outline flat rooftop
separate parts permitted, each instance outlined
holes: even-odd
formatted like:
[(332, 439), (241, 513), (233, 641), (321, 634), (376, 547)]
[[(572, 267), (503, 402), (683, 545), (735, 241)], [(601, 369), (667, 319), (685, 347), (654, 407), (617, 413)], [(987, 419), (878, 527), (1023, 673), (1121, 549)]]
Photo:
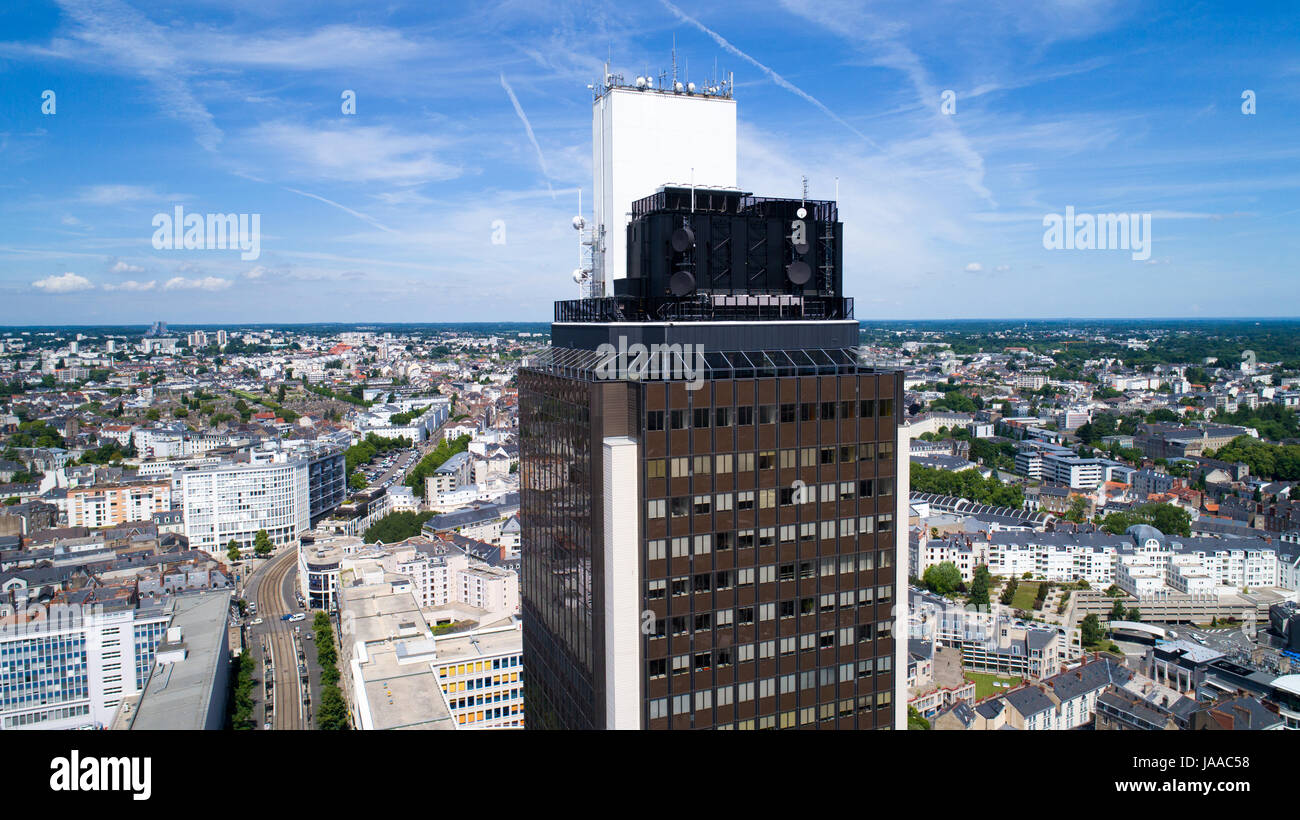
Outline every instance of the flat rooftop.
[(214, 696), (224, 700), (227, 688), (226, 676), (216, 679), (227, 652), (227, 622), (231, 598), (230, 590), (217, 590), (201, 593), (175, 596), (170, 627), (181, 627), (180, 644), (167, 644), (165, 634), (157, 649), (161, 652), (183, 648), (187, 654), (183, 661), (159, 665), (155, 663), (129, 723), (131, 730), (199, 730), (210, 728), (206, 724)]
[(343, 676), (351, 675), (350, 661), (358, 660), (362, 681), (354, 681), (353, 706), (365, 727), (376, 730), (409, 729), (455, 729), (456, 725), (446, 706), (433, 665), (431, 632), (410, 591), (395, 592), (389, 582), (341, 588), (341, 606), (344, 622), (350, 624), (350, 631), (344, 633)]

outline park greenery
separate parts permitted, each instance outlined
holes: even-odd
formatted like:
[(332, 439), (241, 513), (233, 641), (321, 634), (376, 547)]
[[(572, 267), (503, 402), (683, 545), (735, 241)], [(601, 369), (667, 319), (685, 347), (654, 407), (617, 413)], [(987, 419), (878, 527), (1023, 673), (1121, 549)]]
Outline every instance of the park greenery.
[(407, 511), (389, 513), (367, 529), (364, 535), (365, 542), (369, 544), (381, 542), (389, 544), (419, 535), (423, 525), (435, 513), (427, 511), (418, 513)]
[(1170, 535), (1190, 536), (1191, 517), (1188, 511), (1172, 504), (1162, 503), (1143, 504), (1134, 510), (1109, 513), (1101, 522), (1102, 529), (1109, 533), (1118, 535), (1124, 533), (1132, 526), (1142, 524), (1153, 526), (1163, 534)]
[(418, 494), (423, 492), (425, 480), (430, 475), (448, 459), (455, 454), (466, 451), (470, 441), (470, 435), (463, 435), (451, 441), (444, 439), (430, 452), (424, 456), (407, 477), (404, 483)]
[(973, 469), (955, 472), (913, 464), (911, 468), (910, 488), (912, 492), (929, 493), (961, 497), (975, 502), (1020, 509), (1024, 504), (1023, 489), (1018, 485), (1004, 484), (994, 475), (986, 479)]

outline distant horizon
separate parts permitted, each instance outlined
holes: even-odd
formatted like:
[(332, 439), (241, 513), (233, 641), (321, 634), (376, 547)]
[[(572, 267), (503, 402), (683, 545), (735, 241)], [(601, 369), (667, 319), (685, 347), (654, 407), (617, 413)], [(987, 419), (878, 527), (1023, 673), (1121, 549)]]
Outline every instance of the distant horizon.
[[(78, 323), (22, 325), (0, 324), (0, 331), (116, 328), (120, 329), (151, 328), (155, 322), (163, 322), (171, 329), (200, 329), (283, 328), (333, 326), (348, 327), (436, 327), (440, 326), (457, 327), (471, 326), (550, 325), (554, 320), (503, 320), (449, 321), (340, 321), (278, 322), (173, 322), (163, 319), (146, 322), (132, 322), (105, 324), (82, 324)], [(1007, 323), (1130, 322), (1181, 322), (1191, 324), (1218, 322), (1236, 323), (1263, 322), (1300, 322), (1300, 315), (1287, 316), (1200, 316), (1196, 317), (1164, 316), (1129, 317), (1117, 316), (1032, 317), (905, 318), (875, 319), (855, 319), (860, 325), (881, 324), (1003, 322)]]

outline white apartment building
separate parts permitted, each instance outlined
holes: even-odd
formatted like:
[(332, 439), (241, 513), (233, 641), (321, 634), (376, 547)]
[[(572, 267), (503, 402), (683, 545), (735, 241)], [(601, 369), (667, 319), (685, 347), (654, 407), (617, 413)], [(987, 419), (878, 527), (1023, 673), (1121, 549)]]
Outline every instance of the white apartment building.
[(518, 575), (512, 570), (491, 566), (442, 541), (432, 541), (418, 537), (396, 544), (359, 551), (352, 557), (343, 557), (341, 564), (342, 571), (351, 570), (365, 583), (377, 583), (387, 572), (405, 576), (411, 580), (411, 593), (422, 610), (461, 604), (504, 615), (519, 612), (520, 603)]
[(251, 550), (258, 530), (265, 530), (274, 545), (297, 545), (300, 535), (310, 527), (308, 460), (301, 458), (290, 458), (283, 452), (253, 452), (248, 462), (225, 462), (196, 471), (187, 471), (180, 475), (182, 503), (186, 535), (192, 548), (202, 549), (214, 555), (225, 553), (228, 542), (235, 541), (241, 550)]

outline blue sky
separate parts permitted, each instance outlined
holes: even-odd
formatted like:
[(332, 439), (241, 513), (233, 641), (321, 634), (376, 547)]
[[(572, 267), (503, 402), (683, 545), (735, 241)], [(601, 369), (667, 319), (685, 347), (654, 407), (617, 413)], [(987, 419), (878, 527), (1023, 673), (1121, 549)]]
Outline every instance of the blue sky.
[[(837, 176), (847, 244), (845, 284), (861, 318), (1296, 316), (1300, 237), (1300, 17), (1291, 5), (1069, 1), (662, 3), (507, 2), (386, 4), (71, 0), (0, 7), (0, 324), (547, 320), (555, 299), (572, 298), (577, 189), (591, 205), (590, 91), (607, 57), (626, 77), (667, 69), (673, 42), (692, 79), (734, 71), (740, 130), (740, 184), (757, 194), (797, 196), (805, 174), (813, 197), (832, 197)], [(260, 213), (261, 257), (246, 262), (233, 250), (154, 250), (152, 218), (179, 205), (189, 212)], [(1122, 250), (1046, 250), (1043, 216), (1076, 212), (1151, 214), (1151, 258), (1137, 262)], [(340, 111), (345, 89), (356, 92), (356, 115)], [(46, 89), (55, 91), (55, 113), (41, 113)], [(955, 114), (940, 111), (946, 90), (955, 92)], [(1241, 111), (1246, 89), (1254, 92), (1256, 114)], [(496, 221), (505, 225), (505, 243), (492, 243)]]

